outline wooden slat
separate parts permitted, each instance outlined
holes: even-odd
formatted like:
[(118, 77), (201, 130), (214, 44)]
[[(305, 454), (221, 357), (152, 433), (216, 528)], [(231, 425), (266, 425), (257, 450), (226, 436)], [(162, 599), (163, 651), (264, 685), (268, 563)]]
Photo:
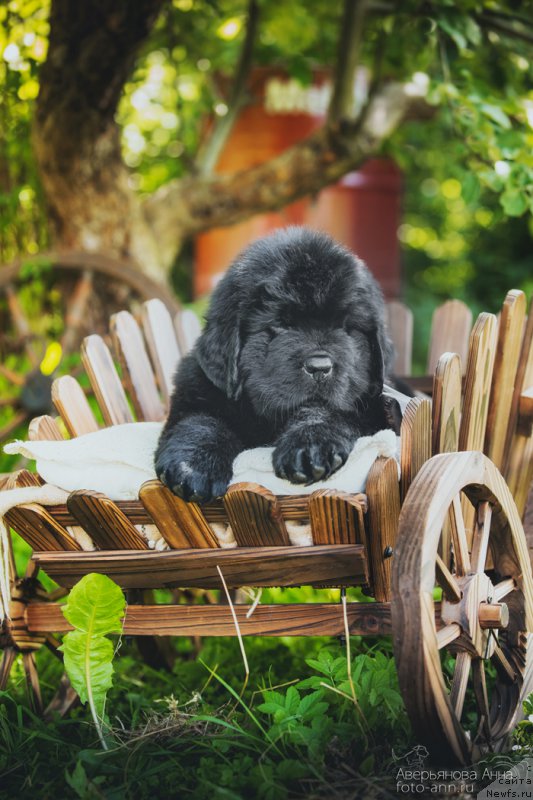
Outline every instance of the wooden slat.
[(195, 313), (189, 309), (183, 309), (175, 316), (175, 324), (177, 337), (180, 351), (183, 357), (192, 349), (202, 330), (200, 321)]
[(119, 550), (124, 549), (143, 550), (148, 549), (148, 544), (124, 513), (111, 500), (101, 493), (86, 490), (72, 492), (67, 499), (67, 506), (77, 521), (85, 530), (100, 549), (107, 550)]
[(46, 509), (34, 503), (13, 508), (4, 516), (7, 521), (34, 550), (80, 551), (81, 547), (74, 539), (50, 514)]
[(455, 353), (444, 353), (439, 360), (435, 371), (432, 404), (432, 451), (434, 455), (440, 453), (457, 451), (459, 438), (462, 386), (460, 357)]
[(159, 396), (155, 379), (138, 324), (128, 311), (121, 311), (111, 316), (110, 327), (115, 351), (122, 369), (123, 377), (133, 404), (138, 419), (149, 421), (159, 421), (165, 418), (165, 410)]
[(251, 483), (238, 483), (230, 486), (223, 499), (224, 504), (233, 533), (238, 545), (252, 547), (283, 545), (290, 545), (290, 539), (275, 495), (260, 485)]
[(411, 375), (412, 365), (413, 316), (412, 311), (404, 304), (398, 301), (389, 301), (386, 306), (388, 323), (388, 330), (394, 345), (395, 355), (393, 366), (394, 375), (405, 376)]
[(133, 421), (133, 416), (128, 405), (127, 399), (108, 347), (100, 336), (96, 334), (92, 334), (84, 339), (81, 350), (83, 363), (104, 419), (107, 425), (123, 424)]
[(426, 399), (414, 398), (409, 401), (405, 410), (401, 426), (400, 437), (401, 451), (400, 455), (401, 477), (401, 495), (404, 499), (412, 481), (421, 467), (432, 455), (432, 416), (431, 401)]
[(33, 486), (42, 486), (44, 482), (37, 473), (33, 473), (26, 469), (22, 469), (10, 474), (8, 480), (4, 487), (6, 490)]
[(366, 544), (366, 536), (364, 527), (363, 506), (356, 498), (356, 496), (334, 490), (318, 490), (311, 495), (309, 501), (309, 515), (313, 541), (314, 545), (337, 544)]
[(400, 511), (400, 496), (398, 476), (398, 466), (395, 458), (378, 458), (372, 467), (367, 480), (366, 491), (368, 499), (368, 532), (370, 569), (374, 596), (377, 601), (382, 602), (390, 600), (391, 594), (391, 569), (396, 541)]
[(533, 427), (533, 386), (521, 392), (519, 399), (518, 420), (517, 430), (519, 434), (528, 437), (531, 435)]
[(28, 430), (28, 439), (32, 441), (42, 440), (51, 441), (55, 440), (60, 441), (64, 439), (60, 429), (55, 419), (48, 415), (42, 415), (31, 420)]
[(217, 548), (174, 550), (160, 552), (150, 551), (81, 552), (75, 556), (51, 552), (35, 552), (32, 557), (47, 574), (63, 586), (70, 588), (84, 575), (93, 572), (105, 574), (124, 588), (167, 588), (181, 587), (220, 588), (221, 584), (217, 566), (221, 568), (228, 587), (233, 588), (241, 586), (295, 586), (316, 584), (325, 586), (360, 585), (368, 583), (367, 564), (364, 547), (360, 545), (338, 545), (332, 546), (239, 548), (229, 550)]
[(99, 427), (85, 395), (77, 380), (71, 376), (67, 375), (55, 379), (52, 385), (52, 400), (56, 409), (61, 416), (70, 435), (74, 437), (97, 431)]
[(488, 410), (490, 391), (496, 347), (497, 329), (497, 320), (493, 314), (481, 313), (478, 318), (472, 331), (469, 349), (466, 373), (463, 409), (459, 439), (459, 450), (483, 450)]
[(428, 357), (427, 372), (433, 374), (438, 361), (442, 354), (446, 352), (453, 352), (459, 355), (464, 369), (466, 364), (469, 344), (469, 337), (472, 324), (472, 312), (461, 300), (449, 300), (435, 310), (432, 320), (431, 336)]
[(523, 292), (514, 290), (507, 293), (501, 312), (499, 327), (485, 437), (484, 451), (500, 470), (505, 459), (505, 447), (520, 353), (526, 313), (526, 299)]
[[(342, 607), (339, 603), (258, 605), (250, 618), (245, 617), (251, 606), (236, 604), (234, 608), (242, 635), (283, 636), (338, 636), (344, 634), (344, 621)], [(123, 635), (193, 636), (199, 634), (203, 636), (235, 636), (237, 632), (228, 606), (147, 606), (128, 605), (125, 615)], [(349, 603), (347, 607), (348, 627), (352, 635), (385, 635), (390, 633), (390, 604), (368, 603)], [(27, 624), (31, 632), (66, 632), (72, 629), (58, 605), (46, 603), (31, 603), (27, 611)]]
[(533, 477), (533, 435), (523, 435), (517, 428), (517, 422), (521, 393), (533, 386), (533, 307), (530, 311), (523, 339), (515, 384), (515, 389), (511, 409), (508, 436), (506, 447), (507, 458), (503, 471), (518, 508), (520, 515), (524, 514), (528, 495)]
[(142, 318), (143, 330), (160, 389), (167, 405), (173, 389), (173, 380), (180, 357), (176, 332), (170, 315), (165, 305), (158, 299), (152, 299), (143, 304)]
[(218, 548), (218, 541), (214, 533), (205, 519), (198, 505), (194, 503), (188, 503), (177, 497), (157, 480), (153, 480), (144, 483), (139, 492), (139, 498), (157, 526), (161, 534), (172, 549), (189, 548)]

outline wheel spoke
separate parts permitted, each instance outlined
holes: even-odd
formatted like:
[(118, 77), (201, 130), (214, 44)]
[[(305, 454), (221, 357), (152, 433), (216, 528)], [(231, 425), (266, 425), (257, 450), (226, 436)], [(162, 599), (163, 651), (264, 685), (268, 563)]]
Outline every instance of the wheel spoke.
[(482, 573), (485, 571), (492, 514), (492, 508), (487, 500), (478, 504), (476, 511), (472, 544), (471, 564), (473, 572)]
[(514, 578), (509, 578), (504, 580), (503, 580), (494, 587), (493, 602), (499, 602), (517, 587)]
[(500, 677), (507, 682), (514, 682), (517, 677), (516, 671), (508, 660), (500, 646), (496, 645), (491, 658)]
[(20, 305), (17, 294), (12, 284), (8, 284), (4, 287), (10, 312), (12, 318), (16, 329), (23, 340), (26, 353), (31, 362), (33, 367), (36, 367), (38, 363), (37, 357), (29, 341), (31, 334), (31, 329), (28, 321)]
[(17, 414), (4, 427), (0, 429), (0, 441), (5, 439), (9, 437), (15, 430), (27, 420), (28, 416), (27, 412), (24, 410), (17, 412)]
[(3, 652), (2, 659), (0, 663), (0, 690), (4, 690), (7, 684), (11, 670), (17, 654), (15, 648), (11, 647), (7, 647)]
[(446, 625), (437, 632), (437, 639), (438, 649), (441, 649), (451, 643), (461, 635), (461, 628), (459, 624), (455, 623), (451, 623)]
[(25, 382), (24, 378), (9, 368), (4, 365), (0, 363), (0, 374), (9, 381), (15, 385), (21, 387), (23, 386)]
[(450, 701), (459, 720), (461, 718), (469, 675), (471, 662), (471, 655), (465, 651), (460, 651), (457, 655), (452, 685), (450, 693)]
[(452, 539), (456, 569), (456, 573), (461, 576), (467, 575), (470, 571), (470, 560), (468, 548), (468, 543), (462, 511), (460, 499), (456, 494), (449, 512), (450, 530)]
[(79, 330), (84, 320), (84, 316), (86, 308), (93, 291), (93, 272), (90, 270), (85, 270), (77, 282), (69, 302), (65, 320), (65, 330), (61, 339), (61, 346), (64, 355), (69, 354), (73, 349), (77, 343)]
[(436, 578), (438, 583), (441, 587), (446, 598), (452, 602), (458, 602), (461, 598), (461, 590), (457, 582), (441, 557), (437, 553), (436, 568)]
[(472, 663), (473, 684), (476, 702), (480, 719), (480, 728), (483, 732), (486, 742), (490, 745), (492, 739), (490, 723), (490, 710), (487, 691), (485, 669), (482, 658), (475, 658)]
[(26, 680), (31, 702), (35, 711), (40, 714), (43, 709), (43, 705), (39, 680), (35, 660), (35, 656), (33, 652), (25, 652), (23, 655), (23, 664), (26, 676)]

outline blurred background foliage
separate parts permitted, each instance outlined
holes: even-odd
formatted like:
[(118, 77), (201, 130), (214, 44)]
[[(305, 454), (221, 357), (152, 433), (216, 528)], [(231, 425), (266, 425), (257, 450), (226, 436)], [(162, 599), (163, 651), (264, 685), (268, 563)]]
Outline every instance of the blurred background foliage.
[[(404, 124), (388, 141), (386, 149), (404, 171), (404, 213), (399, 235), (402, 245), (406, 300), (415, 308), (423, 342), (433, 306), (449, 297), (460, 297), (477, 309), (496, 310), (509, 286), (532, 291), (531, 246), (533, 195), (533, 106), (531, 44), (523, 34), (530, 20), (521, 17), (523, 4), (484, 2), (421, 2), (409, 0), (400, 4), (370, 4), (361, 57), (373, 76), (405, 79), (417, 71), (429, 80), (429, 100), (436, 110), (429, 118)], [(166, 4), (125, 88), (118, 112), (125, 161), (131, 169), (131, 183), (141, 194), (149, 194), (173, 178), (190, 173), (209, 120), (228, 112), (228, 89), (244, 33), (247, 5), (243, 0), (174, 0)], [(31, 124), (34, 102), (39, 90), (39, 67), (47, 56), (48, 0), (11, 0), (0, 5), (0, 239), (0, 260), (4, 263), (19, 255), (36, 253), (48, 245), (47, 219), (31, 148)], [(309, 82), (313, 68), (334, 66), (341, 6), (339, 0), (292, 0), (286, 3), (260, 0), (260, 32), (255, 52), (255, 64), (284, 66), (291, 75)], [(192, 270), (190, 251), (185, 248), (174, 284), (186, 301), (187, 283), (182, 273)]]

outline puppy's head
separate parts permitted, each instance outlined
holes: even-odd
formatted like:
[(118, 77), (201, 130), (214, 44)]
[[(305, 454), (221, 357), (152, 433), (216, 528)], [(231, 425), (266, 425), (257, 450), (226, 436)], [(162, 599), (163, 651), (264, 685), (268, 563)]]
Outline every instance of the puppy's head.
[(215, 290), (205, 330), (197, 345), (196, 355), (204, 371), (213, 383), (234, 399), (246, 394), (259, 415), (271, 418), (283, 416), (306, 404), (315, 404), (348, 411), (380, 393), (391, 353), (391, 346), (385, 334), (383, 297), (376, 283), (362, 262), (327, 236), (302, 228), (287, 228), (254, 243), (239, 256)]

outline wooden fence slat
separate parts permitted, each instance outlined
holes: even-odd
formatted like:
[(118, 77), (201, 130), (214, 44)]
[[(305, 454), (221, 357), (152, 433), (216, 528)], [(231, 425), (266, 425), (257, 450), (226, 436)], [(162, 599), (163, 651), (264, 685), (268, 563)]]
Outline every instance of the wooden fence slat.
[(81, 547), (69, 533), (54, 519), (46, 509), (34, 503), (12, 508), (4, 517), (7, 521), (34, 550), (45, 551), (59, 550), (64, 551), (81, 551)]
[(400, 435), (401, 497), (405, 498), (410, 485), (421, 467), (432, 455), (432, 414), (431, 401), (427, 399), (413, 398), (409, 402), (405, 410), (401, 426)]
[(202, 330), (201, 323), (196, 314), (190, 309), (184, 309), (175, 316), (175, 323), (176, 331), (179, 347), (182, 357), (186, 355), (193, 347), (196, 341), (201, 334)]
[(332, 546), (242, 548), (226, 549), (217, 548), (147, 551), (81, 552), (74, 557), (61, 553), (35, 553), (32, 558), (51, 577), (63, 586), (70, 588), (84, 575), (93, 572), (105, 574), (124, 588), (152, 588), (179, 587), (222, 588), (217, 566), (221, 568), (228, 587), (253, 586), (296, 586), (305, 585), (350, 586), (366, 584), (368, 580), (366, 556), (363, 545), (336, 545)]
[(462, 374), (460, 358), (456, 353), (444, 353), (440, 358), (437, 364), (434, 377), (432, 400), (432, 454), (458, 451), (462, 393)]
[(139, 498), (150, 515), (162, 536), (171, 548), (175, 549), (186, 548), (218, 548), (218, 541), (210, 526), (204, 517), (198, 505), (194, 503), (187, 503), (176, 496), (156, 479), (143, 483), (139, 493)]
[(484, 451), (500, 470), (505, 460), (505, 447), (508, 427), (511, 423), (510, 417), (524, 328), (526, 312), (526, 300), (524, 292), (513, 290), (507, 293), (501, 312), (492, 381), (485, 438)]
[(459, 440), (459, 451), (476, 450), (483, 451), (494, 362), (496, 350), (497, 328), (497, 321), (495, 315), (483, 312), (479, 315), (471, 334), (465, 381), (464, 398)]
[(107, 550), (118, 550), (122, 549), (143, 550), (148, 549), (148, 544), (123, 512), (108, 498), (103, 494), (87, 490), (79, 490), (71, 493), (67, 500), (67, 507), (72, 514), (100, 549)]
[(366, 544), (366, 535), (364, 526), (363, 505), (356, 498), (357, 496), (335, 490), (318, 490), (311, 495), (309, 501), (309, 515), (313, 541), (314, 545), (339, 544)]
[(433, 315), (427, 366), (427, 373), (433, 374), (438, 361), (442, 354), (446, 352), (454, 352), (459, 355), (464, 369), (466, 365), (469, 345), (469, 337), (472, 324), (472, 311), (460, 300), (449, 300), (435, 310)]
[(101, 337), (95, 333), (84, 339), (81, 350), (83, 363), (88, 376), (106, 425), (113, 425), (133, 422), (133, 416), (129, 407), (124, 390), (117, 372), (109, 349)]
[(31, 420), (28, 429), (28, 439), (32, 441), (40, 440), (53, 441), (60, 441), (64, 439), (56, 420), (52, 417), (48, 415), (42, 415)]
[(55, 407), (63, 420), (70, 435), (74, 437), (97, 431), (99, 427), (85, 395), (77, 380), (71, 376), (67, 375), (55, 379), (52, 385), (52, 399)]
[(528, 391), (533, 384), (533, 303), (529, 311), (529, 315), (522, 343), (520, 358), (515, 383), (515, 389), (511, 409), (511, 423), (509, 427), (508, 440), (506, 444), (507, 459), (504, 465), (504, 474), (520, 514), (522, 516), (526, 508), (527, 499), (533, 477), (533, 437), (528, 429), (524, 435), (517, 425), (521, 396), (524, 391)]
[(159, 385), (167, 406), (173, 390), (173, 380), (180, 358), (177, 336), (171, 317), (165, 305), (159, 299), (152, 299), (143, 304), (142, 318), (143, 330)]
[(391, 597), (391, 568), (397, 536), (400, 511), (400, 491), (398, 477), (398, 467), (396, 459), (379, 457), (374, 463), (367, 479), (366, 492), (368, 499), (368, 540), (369, 568), (375, 599), (379, 602), (389, 601)]
[(394, 345), (395, 353), (395, 357), (393, 367), (394, 374), (398, 376), (411, 376), (412, 366), (413, 317), (412, 311), (404, 304), (398, 301), (393, 300), (386, 304), (388, 323), (388, 330)]
[(133, 404), (138, 419), (150, 421), (159, 421), (165, 418), (165, 411), (159, 396), (155, 378), (145, 347), (142, 335), (139, 326), (129, 311), (121, 311), (111, 316), (110, 326), (115, 352), (121, 366), (124, 380)]
[(260, 485), (252, 483), (238, 483), (230, 486), (223, 500), (234, 537), (239, 546), (260, 546), (290, 545), (290, 539), (275, 495)]

